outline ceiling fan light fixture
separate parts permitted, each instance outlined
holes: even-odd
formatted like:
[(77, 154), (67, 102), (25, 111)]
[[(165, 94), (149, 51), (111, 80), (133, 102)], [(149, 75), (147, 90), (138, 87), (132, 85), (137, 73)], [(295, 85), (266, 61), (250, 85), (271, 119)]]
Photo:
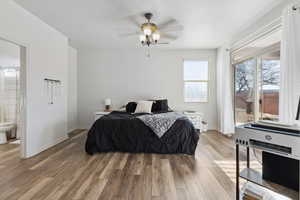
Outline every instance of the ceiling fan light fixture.
[[(147, 13), (144, 15), (147, 20), (148, 21), (144, 23), (139, 26), (140, 27), (140, 31), (138, 32), (135, 32), (135, 36), (136, 34), (139, 36), (140, 44), (141, 42), (142, 46), (146, 46), (150, 47), (152, 45), (165, 44), (169, 44), (167, 43), (163, 43), (159, 42), (162, 36), (166, 38), (167, 35), (159, 30), (159, 26), (152, 22), (151, 19), (153, 15), (151, 13)], [(166, 25), (167, 24), (171, 22), (169, 22), (164, 25), (165, 27)], [(171, 20), (172, 23), (175, 20)], [(170, 39), (170, 36), (169, 37)]]
[(146, 40), (146, 35), (142, 34), (138, 37), (140, 38), (140, 42), (144, 43)]
[(157, 28), (156, 24), (149, 22), (142, 24), (141, 27), (141, 31), (146, 35), (150, 36), (150, 35), (158, 30), (158, 26)]
[(153, 33), (152, 32), (151, 26), (144, 26), (143, 29), (144, 34), (148, 36), (149, 36)]
[(160, 39), (160, 35), (157, 31), (152, 34), (152, 39), (156, 42)]

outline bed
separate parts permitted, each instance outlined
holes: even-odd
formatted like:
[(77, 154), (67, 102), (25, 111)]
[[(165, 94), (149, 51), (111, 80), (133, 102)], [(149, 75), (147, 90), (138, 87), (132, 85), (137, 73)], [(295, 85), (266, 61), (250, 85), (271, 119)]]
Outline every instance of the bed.
[[(191, 123), (188, 118), (179, 115), (173, 112), (145, 114), (145, 113), (132, 114), (127, 112), (121, 112), (115, 111), (102, 117), (95, 122), (89, 131), (87, 137), (85, 149), (88, 154), (92, 155), (99, 152), (120, 152), (143, 153), (175, 154), (186, 154), (193, 155), (195, 152), (199, 138), (199, 134)], [(152, 122), (156, 120), (157, 123), (153, 125), (158, 127), (154, 130), (153, 127), (149, 126), (148, 122)], [(167, 128), (163, 125), (169, 121), (173, 119), (172, 123)], [(165, 129), (162, 135), (160, 129)], [(165, 121), (160, 120), (161, 115)]]

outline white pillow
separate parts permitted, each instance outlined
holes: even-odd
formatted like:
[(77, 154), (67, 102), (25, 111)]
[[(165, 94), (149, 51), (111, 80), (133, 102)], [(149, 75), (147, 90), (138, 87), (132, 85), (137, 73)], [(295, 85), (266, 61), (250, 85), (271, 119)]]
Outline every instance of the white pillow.
[(138, 101), (137, 104), (135, 111), (135, 113), (151, 113), (152, 106), (153, 102), (151, 101)]

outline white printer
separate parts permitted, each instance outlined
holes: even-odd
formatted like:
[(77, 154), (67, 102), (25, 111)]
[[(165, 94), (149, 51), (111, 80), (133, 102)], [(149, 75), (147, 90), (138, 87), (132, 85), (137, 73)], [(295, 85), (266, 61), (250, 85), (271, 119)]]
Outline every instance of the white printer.
[(300, 128), (295, 126), (290, 126), (277, 123), (272, 123), (260, 121), (262, 122), (251, 123), (239, 126), (236, 127), (236, 133), (234, 137), (236, 143), (240, 145), (247, 146), (263, 150), (264, 151), (300, 160)]

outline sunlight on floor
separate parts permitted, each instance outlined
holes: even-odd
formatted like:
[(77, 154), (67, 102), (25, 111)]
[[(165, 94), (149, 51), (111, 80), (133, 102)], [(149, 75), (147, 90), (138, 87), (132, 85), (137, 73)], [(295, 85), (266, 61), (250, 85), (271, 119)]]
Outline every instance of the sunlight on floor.
[[(236, 161), (234, 160), (225, 160), (227, 161), (219, 160), (215, 160), (214, 163), (216, 163), (224, 172), (230, 179), (231, 181), (235, 183), (236, 173)], [(250, 166), (251, 168), (260, 172), (261, 172), (262, 168), (261, 164), (257, 161), (250, 161)], [(246, 161), (240, 161), (240, 168), (241, 170), (245, 168), (246, 168), (247, 164)]]
[(20, 140), (15, 140), (13, 141), (8, 143), (11, 144), (20, 144)]

